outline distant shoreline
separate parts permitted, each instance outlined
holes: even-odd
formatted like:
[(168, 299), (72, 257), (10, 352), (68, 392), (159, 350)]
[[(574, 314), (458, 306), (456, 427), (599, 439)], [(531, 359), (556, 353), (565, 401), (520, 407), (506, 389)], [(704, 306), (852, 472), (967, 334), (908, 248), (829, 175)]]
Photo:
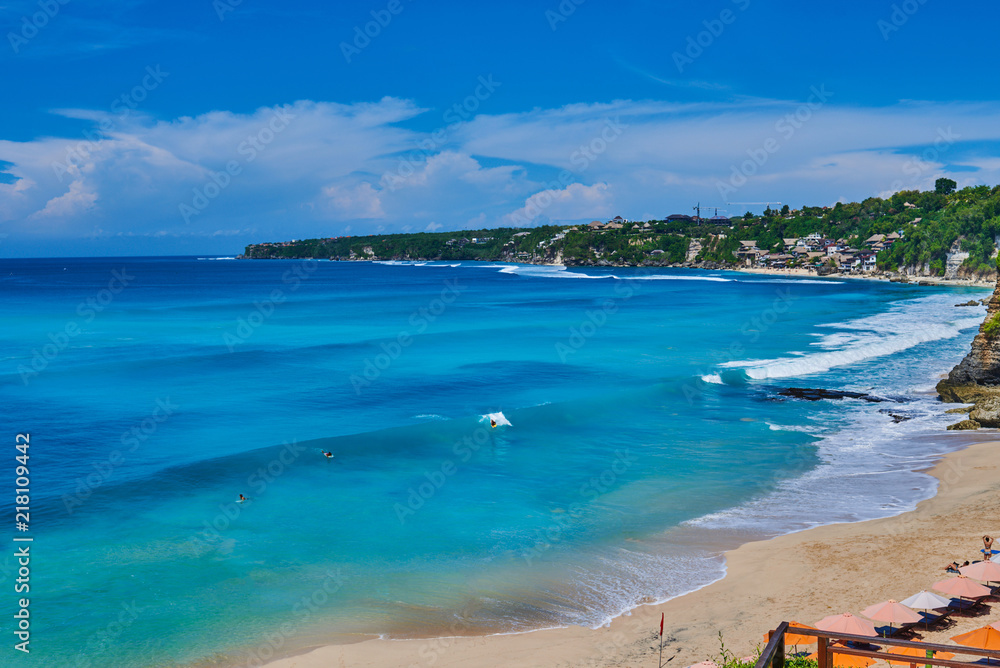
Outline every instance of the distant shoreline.
[[(377, 259), (333, 260), (322, 258), (256, 258), (240, 257), (249, 260), (308, 260), (352, 263), (361, 262), (381, 263), (390, 262), (440, 262), (444, 263), (465, 262), (500, 262), (515, 265), (538, 266), (562, 266), (574, 269), (618, 269), (622, 268), (645, 269), (690, 269), (704, 271), (730, 271), (749, 274), (757, 274), (796, 278), (840, 280), (856, 280), (890, 282), (890, 277), (882, 273), (833, 273), (822, 275), (811, 269), (799, 268), (741, 267), (734, 266), (714, 265), (707, 266), (703, 263), (639, 264), (566, 264), (551, 261), (483, 260), (440, 260), (421, 258), (394, 260)], [(899, 283), (915, 285), (951, 287), (994, 288), (996, 284), (996, 279), (980, 279), (948, 278), (932, 276), (907, 276)]]
[[(795, 278), (814, 278), (837, 280), (843, 279), (852, 280), (862, 280), (888, 282), (890, 278), (882, 274), (830, 274), (822, 276), (813, 271), (798, 268), (788, 269), (761, 268), (757, 267), (752, 268), (745, 267), (726, 270), (752, 274), (762, 274)], [(951, 279), (940, 277), (922, 276), (908, 277), (906, 284), (917, 285), (921, 283), (928, 284), (935, 286), (984, 288), (993, 289), (996, 284), (996, 279)]]

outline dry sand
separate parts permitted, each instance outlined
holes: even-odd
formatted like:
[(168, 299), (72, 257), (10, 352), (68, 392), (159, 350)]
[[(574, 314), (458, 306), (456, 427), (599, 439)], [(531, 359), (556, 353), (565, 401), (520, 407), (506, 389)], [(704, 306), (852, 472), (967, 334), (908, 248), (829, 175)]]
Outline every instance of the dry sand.
[[(592, 666), (655, 667), (660, 612), (665, 613), (666, 626), (663, 656), (665, 665), (680, 668), (718, 654), (718, 633), (737, 656), (751, 654), (766, 631), (784, 620), (812, 624), (830, 614), (861, 611), (866, 606), (892, 598), (899, 601), (945, 578), (944, 563), (976, 559), (983, 534), (996, 535), (1000, 514), (1000, 443), (981, 443), (948, 455), (930, 472), (940, 480), (938, 494), (904, 515), (859, 523), (831, 525), (741, 546), (727, 554), (727, 577), (698, 591), (658, 605), (645, 606), (599, 630), (578, 627), (504, 636), (398, 641), (372, 640), (346, 645), (328, 646), (268, 664), (270, 668), (380, 667), (445, 668)], [(948, 643), (948, 637), (1000, 620), (1000, 606), (986, 615), (957, 617), (949, 628), (917, 635), (925, 640)]]

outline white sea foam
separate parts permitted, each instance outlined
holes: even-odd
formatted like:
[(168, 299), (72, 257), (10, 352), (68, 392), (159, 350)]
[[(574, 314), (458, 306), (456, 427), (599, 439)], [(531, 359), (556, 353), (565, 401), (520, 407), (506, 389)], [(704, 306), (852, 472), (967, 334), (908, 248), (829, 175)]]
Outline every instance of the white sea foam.
[(574, 279), (609, 279), (626, 281), (641, 280), (668, 280), (722, 282), (733, 282), (734, 279), (705, 275), (669, 275), (663, 274), (628, 276), (621, 276), (614, 274), (588, 274), (575, 271), (569, 271), (566, 266), (560, 265), (500, 265), (500, 273), (536, 277)]
[[(841, 348), (854, 346), (892, 356), (866, 363), (863, 374), (844, 374), (843, 379), (853, 378), (857, 384), (843, 389), (860, 390), (881, 396), (906, 396), (906, 403), (821, 402), (810, 412), (807, 424), (789, 425), (767, 422), (771, 430), (811, 433), (819, 439), (791, 456), (807, 464), (814, 455), (820, 464), (797, 477), (780, 481), (775, 490), (743, 504), (688, 521), (689, 526), (776, 535), (828, 523), (857, 521), (903, 513), (935, 492), (937, 481), (921, 471), (933, 465), (941, 455), (962, 445), (961, 435), (943, 429), (955, 419), (943, 412), (935, 394), (922, 392), (959, 359), (981, 317), (967, 318), (968, 308), (956, 317), (954, 308), (955, 294), (941, 294), (893, 305), (885, 314), (832, 325), (841, 331), (817, 343)], [(872, 348), (871, 337), (911, 344), (954, 336), (963, 331), (962, 343), (946, 344), (956, 357), (942, 360), (939, 352), (924, 354), (901, 345), (895, 350)], [(931, 331), (915, 339), (904, 338), (907, 328), (918, 330), (922, 327)], [(832, 351), (806, 355), (806, 361), (836, 352)]]
[(806, 433), (814, 434), (820, 430), (816, 427), (803, 425), (781, 425), (765, 421), (771, 431), (784, 431)]
[(750, 283), (763, 284), (776, 283), (799, 284), (813, 284), (836, 285), (846, 285), (847, 281), (828, 280), (785, 278), (780, 279), (762, 280), (757, 280), (735, 279), (741, 283)]
[(202, 261), (209, 260), (207, 261), (218, 260), (236, 260), (236, 258), (231, 256), (226, 257), (200, 257), (196, 259)]
[(720, 385), (723, 384), (723, 380), (719, 374), (706, 374), (701, 376), (702, 380), (707, 383)]
[(690, 281), (727, 282), (734, 282), (734, 279), (729, 279), (720, 277), (712, 276), (680, 275), (676, 276), (666, 275), (623, 276), (612, 275), (609, 277), (619, 280), (625, 280), (629, 281), (636, 280), (667, 280)]
[(937, 436), (951, 420), (943, 414), (935, 398), (913, 399), (901, 409), (912, 419), (898, 423), (881, 411), (886, 404), (842, 404), (816, 415), (816, 424), (801, 426), (768, 424), (772, 430), (810, 432), (821, 437), (815, 444), (820, 465), (799, 477), (781, 481), (773, 492), (740, 505), (689, 520), (686, 525), (714, 529), (752, 531), (772, 535), (800, 530), (821, 524), (858, 521), (893, 515), (913, 509), (918, 502), (931, 495), (936, 488), (936, 481), (926, 474), (916, 472), (931, 466), (941, 456), (956, 446)]
[(937, 295), (894, 305), (886, 312), (868, 317), (839, 323), (832, 323), (821, 326), (840, 330), (823, 336), (811, 345), (825, 350), (800, 356), (769, 359), (743, 360), (722, 363), (721, 367), (743, 369), (749, 378), (757, 380), (805, 376), (879, 357), (895, 354), (925, 343), (956, 337), (962, 332), (981, 325), (981, 313), (976, 317), (959, 317), (950, 310), (955, 297), (951, 295)]
[(490, 423), (490, 421), (494, 421), (497, 426), (513, 426), (504, 415), (502, 411), (498, 412), (490, 413), (480, 416), (480, 423)]
[(508, 265), (503, 267), (499, 273), (525, 276), (551, 278), (594, 279), (600, 279), (613, 278), (609, 275), (600, 275), (598, 276), (569, 271), (562, 265)]

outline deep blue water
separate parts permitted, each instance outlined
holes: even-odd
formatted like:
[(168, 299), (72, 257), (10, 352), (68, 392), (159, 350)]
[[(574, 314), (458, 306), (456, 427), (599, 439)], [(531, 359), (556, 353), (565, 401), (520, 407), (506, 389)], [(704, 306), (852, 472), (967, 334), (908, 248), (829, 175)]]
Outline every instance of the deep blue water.
[[(801, 280), (676, 270), (581, 270), (468, 263), (419, 265), (166, 258), (0, 260), (0, 389), (11, 464), (2, 511), (13, 521), (14, 434), (31, 432), (32, 650), (26, 665), (160, 666), (216, 658), (242, 663), (347, 634), (406, 635), (512, 631), (573, 623), (599, 625), (644, 599), (674, 596), (720, 577), (719, 550), (742, 541), (831, 521), (849, 521), (901, 512), (931, 492), (933, 481), (914, 471), (954, 445), (939, 430), (949, 422), (929, 390), (964, 354), (985, 310), (952, 305), (988, 291), (838, 280)], [(789, 385), (870, 391), (900, 402), (807, 402), (782, 398), (776, 391)], [(0, 555), (0, 580), (10, 593), (14, 547)], [(495, 429), (483, 415), (504, 415)]]

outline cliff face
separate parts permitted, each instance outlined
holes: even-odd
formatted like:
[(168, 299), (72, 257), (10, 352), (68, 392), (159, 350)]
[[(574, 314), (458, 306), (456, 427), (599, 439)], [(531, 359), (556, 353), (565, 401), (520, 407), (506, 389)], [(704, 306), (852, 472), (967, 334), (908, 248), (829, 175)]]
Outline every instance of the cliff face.
[(984, 330), (1000, 311), (1000, 279), (999, 277), (993, 295), (988, 303), (987, 313), (978, 333), (973, 340), (971, 351), (949, 374), (947, 378), (940, 381), (937, 386), (937, 390), (943, 400), (948, 402), (963, 403), (977, 402), (991, 396), (1000, 396), (1000, 336), (988, 337)]

